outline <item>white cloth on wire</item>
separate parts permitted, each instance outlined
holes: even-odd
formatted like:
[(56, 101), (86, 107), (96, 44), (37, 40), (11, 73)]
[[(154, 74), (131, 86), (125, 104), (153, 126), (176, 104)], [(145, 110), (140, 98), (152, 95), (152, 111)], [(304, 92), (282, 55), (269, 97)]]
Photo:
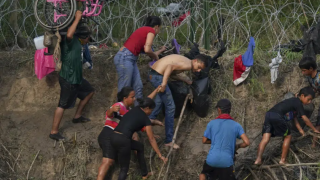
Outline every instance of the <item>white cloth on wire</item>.
[(181, 12), (182, 10), (183, 12), (183, 5), (180, 3), (170, 3), (166, 8), (160, 7), (159, 7), (156, 9), (158, 13), (169, 13), (175, 16), (178, 16)]
[(273, 84), (276, 80), (278, 77), (278, 73), (279, 73), (278, 71), (279, 65), (282, 61), (282, 57), (280, 53), (280, 51), (278, 51), (277, 57), (274, 58), (270, 61), (272, 61), (269, 65), (270, 70), (271, 74), (271, 83)]

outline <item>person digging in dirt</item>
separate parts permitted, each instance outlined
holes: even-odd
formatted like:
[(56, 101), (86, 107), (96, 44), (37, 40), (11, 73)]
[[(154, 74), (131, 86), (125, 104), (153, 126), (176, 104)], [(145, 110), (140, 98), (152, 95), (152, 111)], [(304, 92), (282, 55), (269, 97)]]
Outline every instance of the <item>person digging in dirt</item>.
[[(158, 55), (165, 51), (167, 48), (163, 47), (159, 50), (155, 52), (152, 51), (152, 47), (153, 41), (155, 37), (160, 31), (161, 25), (162, 23), (160, 18), (156, 16), (149, 16), (146, 20), (145, 26), (142, 27), (133, 32), (115, 56), (114, 59), (114, 64), (115, 64), (118, 77), (118, 93), (124, 86), (130, 86), (134, 88), (137, 98), (143, 98), (143, 86), (137, 64), (138, 56), (143, 50), (147, 55), (153, 59), (157, 60), (159, 59)], [(137, 105), (137, 102), (134, 103)]]
[(155, 106), (155, 102), (150, 98), (148, 97), (143, 99), (137, 99), (140, 105), (135, 107), (124, 115), (118, 125), (114, 130), (111, 136), (111, 144), (115, 151), (115, 155), (118, 155), (118, 159), (120, 164), (120, 172), (118, 180), (125, 180), (128, 172), (131, 158), (131, 149), (138, 150), (137, 153), (138, 159), (142, 173), (143, 179), (145, 179), (153, 173), (148, 173), (147, 167), (144, 156), (144, 145), (141, 143), (132, 139), (133, 133), (142, 129), (145, 128), (150, 143), (154, 150), (158, 155), (159, 158), (165, 163), (167, 162), (167, 158), (162, 155), (159, 149), (156, 141), (154, 137), (151, 125), (152, 125), (148, 115), (150, 115)]
[(169, 76), (177, 80), (180, 80), (188, 84), (192, 84), (192, 81), (186, 76), (178, 76), (180, 72), (191, 70), (195, 72), (199, 72), (203, 69), (208, 66), (209, 59), (204, 55), (199, 55), (194, 58), (196, 59), (191, 60), (181, 55), (173, 54), (164, 57), (153, 64), (149, 72), (149, 79), (151, 83), (155, 88), (160, 85), (162, 86), (161, 91), (155, 98), (156, 106), (154, 110), (149, 117), (152, 119), (156, 119), (157, 116), (162, 108), (162, 102), (165, 106), (165, 131), (166, 135), (165, 144), (167, 146), (173, 146), (174, 149), (178, 149), (180, 147), (176, 144), (172, 145), (174, 122), (175, 106), (171, 91), (167, 84)]
[[(82, 59), (83, 61), (82, 45), (88, 43), (91, 32), (89, 28), (84, 24), (78, 25), (81, 19), (82, 15), (82, 11), (77, 11), (75, 17), (73, 24), (68, 29), (66, 37), (62, 40), (61, 45), (61, 59), (62, 63), (61, 70), (59, 74), (59, 82), (61, 89), (60, 98), (58, 106), (54, 114), (54, 118), (51, 132), (49, 136), (51, 139), (58, 140), (63, 140), (65, 139), (58, 131), (61, 120), (65, 109), (69, 109), (74, 107), (77, 98), (81, 99), (77, 109), (76, 113), (72, 122), (75, 123), (85, 123), (91, 120), (82, 116), (82, 112), (85, 106), (92, 97), (94, 93), (94, 89), (93, 88), (88, 81), (83, 78), (82, 73)], [(77, 29), (77, 33), (75, 33)]]
[[(284, 117), (287, 112), (293, 111), (297, 111), (297, 117), (301, 117), (306, 124), (306, 125), (310, 127), (314, 132), (319, 133), (319, 132), (312, 124), (306, 115), (304, 111), (303, 104), (309, 104), (314, 97), (315, 93), (311, 87), (305, 87), (300, 90), (297, 97), (290, 98), (283, 101), (277, 104), (266, 113), (265, 119), (262, 132), (263, 136), (258, 148), (257, 158), (254, 164), (257, 165), (261, 165), (262, 161), (262, 157), (264, 150), (270, 139), (270, 137), (280, 136), (284, 137), (284, 142), (283, 142), (281, 159), (279, 164), (286, 164), (286, 159), (290, 145), (291, 139), (291, 131), (290, 126)], [(300, 131), (301, 135), (305, 135), (304, 131), (301, 128), (297, 127)]]
[[(320, 73), (317, 69), (317, 65), (315, 60), (311, 57), (305, 57), (299, 62), (299, 66), (301, 70), (303, 75), (306, 76), (307, 79), (310, 85), (313, 89), (316, 94), (318, 94), (320, 91)], [(317, 121), (315, 125), (317, 130), (320, 131), (320, 106), (319, 106), (317, 118)], [(316, 146), (316, 142), (318, 139), (319, 138), (313, 137), (312, 147), (315, 148)]]
[[(135, 99), (135, 93), (133, 88), (127, 86), (120, 91), (117, 96), (119, 101), (111, 106), (106, 112), (106, 120), (105, 125), (98, 138), (99, 145), (101, 148), (103, 153), (103, 157), (101, 165), (100, 164), (97, 180), (103, 180), (109, 169), (114, 163), (116, 156), (114, 148), (112, 146), (110, 141), (114, 128), (116, 128), (119, 122), (125, 114), (129, 111), (131, 106), (133, 106)], [(148, 97), (153, 99), (160, 89), (159, 87), (153, 91)], [(157, 120), (153, 120), (150, 122), (154, 125), (164, 126), (163, 123)], [(136, 141), (139, 139), (136, 131), (133, 135), (132, 139)], [(136, 152), (139, 153), (141, 152)], [(147, 177), (142, 177), (145, 178)]]
[[(231, 108), (231, 102), (227, 99), (222, 99), (218, 101), (216, 106), (219, 116), (215, 119), (209, 122), (206, 129), (202, 140), (203, 144), (211, 144), (211, 147), (203, 166), (203, 169), (199, 177), (200, 180), (206, 180), (208, 175), (212, 180), (220, 179), (227, 180), (235, 180), (234, 169), (233, 167), (234, 163), (234, 156), (236, 151), (240, 148), (244, 148), (250, 145), (249, 140), (244, 131), (241, 125), (237, 122), (230, 116)], [(244, 140), (241, 144), (236, 144), (236, 138)]]

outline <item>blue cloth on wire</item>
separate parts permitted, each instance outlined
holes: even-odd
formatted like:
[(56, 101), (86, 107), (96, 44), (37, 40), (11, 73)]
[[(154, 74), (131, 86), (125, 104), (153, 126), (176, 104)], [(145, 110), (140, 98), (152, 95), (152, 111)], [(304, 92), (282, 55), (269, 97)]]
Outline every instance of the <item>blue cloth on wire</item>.
[(242, 56), (243, 65), (247, 67), (249, 67), (253, 65), (253, 61), (254, 61), (253, 57), (255, 46), (255, 42), (253, 37), (250, 37), (249, 45), (248, 46), (247, 50)]
[(83, 45), (83, 68), (86, 69), (92, 69), (93, 67), (92, 58), (91, 60), (91, 55), (90, 53), (88, 44), (84, 44), (86, 45)]

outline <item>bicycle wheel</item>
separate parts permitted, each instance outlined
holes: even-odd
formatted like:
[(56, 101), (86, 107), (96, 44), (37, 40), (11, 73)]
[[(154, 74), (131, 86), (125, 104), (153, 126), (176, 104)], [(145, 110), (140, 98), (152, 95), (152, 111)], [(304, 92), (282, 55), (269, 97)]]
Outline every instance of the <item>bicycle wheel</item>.
[[(44, 0), (36, 0), (34, 6), (34, 11), (35, 17), (38, 22), (41, 26), (47, 30), (55, 31), (57, 28), (60, 30), (65, 28), (69, 26), (72, 22), (74, 18), (76, 10), (76, 0)], [(56, 6), (55, 7), (54, 2), (56, 2)]]

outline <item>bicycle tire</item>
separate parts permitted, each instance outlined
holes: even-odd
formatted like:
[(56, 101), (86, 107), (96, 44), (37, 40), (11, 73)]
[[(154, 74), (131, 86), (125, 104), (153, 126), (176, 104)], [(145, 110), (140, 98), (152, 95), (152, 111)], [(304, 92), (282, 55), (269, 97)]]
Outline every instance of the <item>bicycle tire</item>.
[(38, 8), (37, 10), (38, 2), (41, 1), (47, 1), (45, 0), (36, 0), (34, 6), (34, 14), (37, 21), (40, 25), (42, 27), (47, 30), (51, 31), (55, 31), (58, 27), (59, 30), (67, 28), (72, 22), (74, 18), (76, 11), (76, 0), (70, 0), (70, 6), (71, 6), (70, 10), (70, 14), (65, 22), (59, 25), (55, 26), (50, 26), (45, 23), (47, 22), (42, 22), (39, 16), (38, 15)]

